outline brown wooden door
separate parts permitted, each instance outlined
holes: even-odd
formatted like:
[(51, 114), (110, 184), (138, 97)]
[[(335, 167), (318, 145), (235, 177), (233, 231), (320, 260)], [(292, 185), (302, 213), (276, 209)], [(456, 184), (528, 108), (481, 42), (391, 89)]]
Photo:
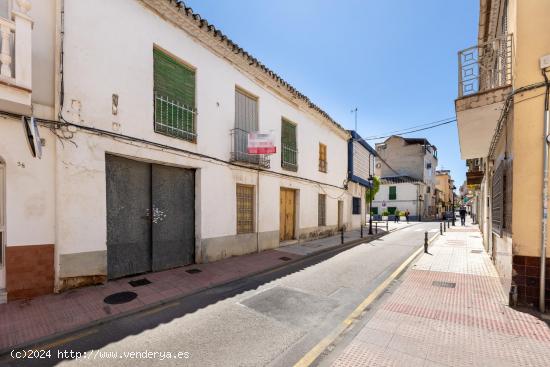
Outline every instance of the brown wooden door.
[(285, 241), (293, 239), (295, 234), (295, 230), (294, 226), (295, 222), (295, 191), (290, 189), (281, 188), (280, 193), (280, 241)]

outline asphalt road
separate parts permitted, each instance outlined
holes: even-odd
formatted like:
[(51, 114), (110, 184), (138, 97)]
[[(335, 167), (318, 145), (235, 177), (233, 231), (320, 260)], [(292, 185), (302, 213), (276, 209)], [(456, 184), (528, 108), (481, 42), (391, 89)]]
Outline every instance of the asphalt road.
[[(430, 237), (438, 231), (439, 223), (420, 223), (397, 231), (370, 243), (363, 244), (339, 253), (330, 252), (311, 257), (287, 267), (204, 291), (196, 295), (138, 314), (105, 323), (45, 346), (50, 352), (50, 358), (13, 361), (9, 364), (30, 366), (62, 364), (60, 365), (121, 366), (161, 365), (208, 366), (289, 366), (295, 363), (343, 320), (381, 283), (423, 243), (424, 231), (430, 231)], [(77, 353), (81, 353), (81, 358), (71, 360)]]

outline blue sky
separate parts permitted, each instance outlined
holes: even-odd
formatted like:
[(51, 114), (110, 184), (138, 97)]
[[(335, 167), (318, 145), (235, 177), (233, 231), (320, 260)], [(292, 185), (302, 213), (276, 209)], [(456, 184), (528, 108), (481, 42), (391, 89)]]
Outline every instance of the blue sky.
[[(397, 0), (391, 1), (369, 0), (224, 0), (187, 0), (186, 4), (224, 32), (229, 37), (307, 96), (346, 128), (354, 128), (354, 115), (349, 111), (358, 107), (358, 132), (364, 137), (434, 121), (454, 116), (454, 100), (457, 95), (457, 51), (476, 44), (479, 0)], [(412, 137), (425, 137), (438, 147), (439, 168), (451, 169), (458, 187), (465, 179), (465, 164), (460, 158), (457, 129), (455, 123), (408, 135)]]

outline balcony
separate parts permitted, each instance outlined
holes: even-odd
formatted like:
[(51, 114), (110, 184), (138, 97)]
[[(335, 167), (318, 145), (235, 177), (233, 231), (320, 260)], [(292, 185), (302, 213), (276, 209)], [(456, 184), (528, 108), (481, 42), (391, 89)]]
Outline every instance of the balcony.
[(249, 132), (239, 128), (235, 128), (231, 130), (231, 140), (232, 146), (231, 150), (230, 161), (244, 163), (248, 165), (257, 166), (264, 168), (270, 168), (270, 163), (269, 156), (267, 155), (252, 154), (248, 153), (248, 134)]
[(281, 153), (281, 166), (285, 169), (291, 171), (297, 172), (298, 168), (298, 164), (297, 159), (298, 152), (296, 148), (292, 146), (286, 144), (282, 144)]
[(486, 156), (489, 149), (491, 139), (505, 101), (512, 89), (512, 43), (513, 39), (510, 33), (458, 52), (458, 97), (455, 103), (462, 159), (476, 158)]
[(30, 114), (32, 111), (31, 104), (32, 82), (32, 66), (31, 45), (32, 19), (26, 14), (30, 9), (30, 4), (27, 0), (22, 0), (17, 2), (19, 6), (19, 11), (11, 11), (11, 19), (6, 19), (0, 16), (0, 110), (14, 113), (25, 114)]

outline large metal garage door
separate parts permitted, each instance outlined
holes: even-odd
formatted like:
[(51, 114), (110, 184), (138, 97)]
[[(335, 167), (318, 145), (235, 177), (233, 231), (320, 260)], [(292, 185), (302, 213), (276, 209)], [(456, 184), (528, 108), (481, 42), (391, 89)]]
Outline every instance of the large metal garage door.
[(108, 275), (110, 279), (152, 271), (156, 271), (189, 264), (194, 262), (194, 170), (150, 164), (110, 155), (106, 155), (107, 211), (107, 243)]
[(194, 262), (195, 239), (194, 234), (194, 170), (184, 169), (159, 165), (152, 165), (152, 210), (153, 216), (152, 220), (153, 266), (154, 271), (190, 264)]
[(109, 279), (150, 271), (152, 267), (151, 242), (151, 227), (152, 223), (150, 218), (151, 196), (151, 169), (150, 164), (131, 160), (115, 156), (106, 155), (107, 238), (107, 253), (108, 275)]

